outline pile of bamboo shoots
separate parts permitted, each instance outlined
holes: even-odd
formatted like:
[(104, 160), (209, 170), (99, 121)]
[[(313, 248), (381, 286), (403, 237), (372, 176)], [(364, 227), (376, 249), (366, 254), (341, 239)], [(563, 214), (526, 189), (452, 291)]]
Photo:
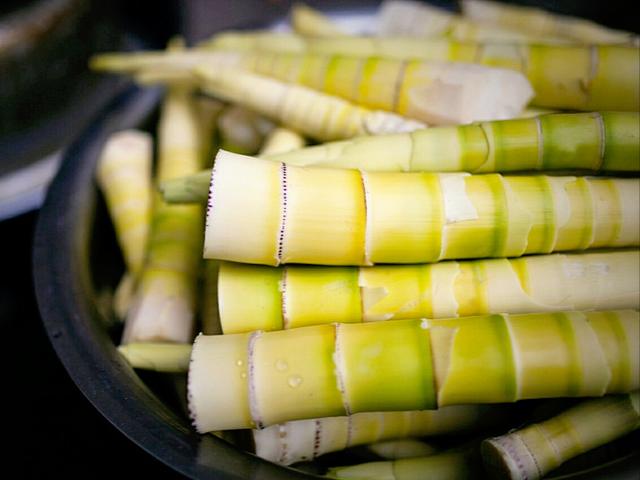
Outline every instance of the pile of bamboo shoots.
[[(481, 0), (466, 0), (458, 14), (417, 2), (388, 0), (379, 8), (376, 35), (363, 35), (302, 4), (291, 10), (291, 33), (221, 32), (191, 48), (174, 39), (165, 52), (104, 53), (91, 60), (94, 69), (128, 75), (143, 85), (160, 83), (167, 86), (156, 134), (131, 130), (116, 133), (107, 141), (97, 167), (97, 179), (108, 205), (126, 268), (114, 298), (113, 312), (123, 321), (119, 350), (132, 367), (188, 375), (185, 410), (198, 432), (227, 437), (236, 430), (251, 440), (256, 455), (283, 465), (324, 459), (327, 452), (346, 451), (340, 465), (321, 464), (327, 477), (368, 479), (469, 478), (490, 474), (498, 478), (539, 478), (575, 456), (626, 435), (640, 426), (640, 129), (638, 36), (574, 18)], [(379, 461), (360, 464), (348, 452), (367, 444)], [(554, 413), (531, 415), (536, 408)]]

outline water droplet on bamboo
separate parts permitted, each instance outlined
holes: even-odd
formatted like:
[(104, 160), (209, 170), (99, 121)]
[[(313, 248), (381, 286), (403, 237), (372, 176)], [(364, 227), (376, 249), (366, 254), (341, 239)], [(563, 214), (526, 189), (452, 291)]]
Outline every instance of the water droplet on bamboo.
[(282, 359), (279, 359), (275, 362), (275, 366), (278, 371), (283, 372), (287, 370), (289, 366), (288, 367), (288, 363), (284, 360)]
[(236, 365), (240, 367), (241, 366), (243, 365), (243, 361), (239, 359), (239, 360), (236, 361)]
[(288, 385), (292, 388), (296, 388), (303, 382), (303, 378), (301, 376), (297, 375), (293, 375), (289, 377), (287, 381)]
[(246, 372), (242, 372), (240, 376), (241, 376), (242, 379), (246, 379), (247, 378), (247, 374)]

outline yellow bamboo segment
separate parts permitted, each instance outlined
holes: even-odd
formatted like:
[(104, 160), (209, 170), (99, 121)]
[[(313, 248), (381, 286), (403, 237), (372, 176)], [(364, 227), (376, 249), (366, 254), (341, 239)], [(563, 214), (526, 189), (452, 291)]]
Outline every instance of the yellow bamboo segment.
[[(493, 257), (516, 257), (525, 254), (592, 248), (597, 245), (611, 247), (637, 246), (640, 241), (640, 180), (572, 177), (503, 177), (497, 174), (486, 175), (362, 172), (347, 170), (298, 167), (219, 151), (213, 172), (204, 251), (205, 258), (271, 265), (302, 263), (326, 265), (370, 265), (378, 263), (426, 263), (449, 259)], [(594, 195), (608, 189), (614, 190), (616, 194)], [(239, 220), (236, 211), (244, 214)]]
[(448, 406), (437, 410), (398, 412), (359, 413), (349, 416), (293, 421), (270, 426), (253, 432), (256, 454), (264, 459), (284, 465), (288, 465), (301, 461), (310, 461), (324, 454), (355, 446), (392, 439), (443, 435), (473, 430), (482, 424), (487, 424), (486, 419), (495, 416), (495, 410), (488, 406), (476, 405)]
[(541, 107), (586, 110), (606, 110), (637, 111), (640, 100), (640, 79), (637, 74), (640, 64), (639, 48), (632, 46), (606, 45), (588, 46), (474, 42), (462, 42), (446, 39), (424, 39), (400, 37), (375, 38), (371, 37), (307, 38), (286, 34), (225, 32), (213, 38), (208, 44), (207, 48), (261, 52), (314, 53), (363, 57), (375, 56), (400, 60), (429, 60), (469, 62), (519, 71), (529, 79), (536, 95), (531, 103)]
[[(180, 342), (188, 343), (192, 339), (195, 321), (197, 277), (200, 260), (198, 251), (202, 244), (201, 233), (203, 226), (203, 209), (201, 205), (166, 205), (158, 195), (155, 201), (147, 258), (139, 283), (138, 291), (126, 319), (122, 343), (153, 341)], [(197, 172), (202, 166), (206, 145), (197, 107), (190, 90), (175, 86), (169, 91), (163, 104), (160, 122), (158, 128), (158, 159), (156, 174), (158, 181), (174, 178)]]
[[(617, 327), (625, 326), (623, 337), (614, 337), (592, 326), (591, 319), (602, 318), (602, 312), (580, 312), (516, 315), (497, 315), (459, 319), (419, 320), (312, 326), (281, 331), (197, 337), (192, 352), (189, 376), (190, 412), (198, 431), (262, 427), (281, 422), (370, 411), (421, 410), (463, 403), (498, 403), (530, 398), (578, 396), (602, 396), (621, 385), (611, 383), (615, 372), (628, 371), (630, 391), (640, 387), (640, 372), (637, 360), (640, 356), (640, 319), (638, 311), (606, 311)], [(617, 357), (605, 351), (613, 340), (621, 352)], [(218, 388), (222, 381), (226, 389)]]
[(336, 97), (321, 93), (301, 86), (288, 84), (276, 80), (237, 69), (218, 69), (210, 67), (197, 67), (196, 73), (201, 82), (201, 88), (206, 92), (244, 106), (314, 139), (323, 141), (350, 138), (359, 135), (412, 131), (426, 126), (422, 123), (387, 112), (369, 110)]
[(608, 28), (586, 19), (557, 14), (533, 7), (483, 0), (462, 0), (462, 13), (472, 21), (476, 21), (502, 28), (507, 28), (539, 36), (555, 36), (562, 37), (588, 44), (614, 44), (637, 43), (638, 37), (633, 33)]
[(569, 459), (613, 440), (640, 427), (640, 398), (637, 391), (623, 396), (609, 396), (599, 399), (584, 401), (552, 418), (496, 438), (485, 440), (482, 445), (482, 453), (485, 466), (493, 478), (507, 478), (515, 480), (523, 478), (539, 479)]
[(97, 181), (104, 195), (116, 232), (116, 236), (123, 255), (127, 269), (132, 275), (137, 276), (142, 268), (145, 257), (151, 219), (152, 199), (151, 174), (152, 156), (152, 138), (148, 133), (132, 130), (125, 130), (112, 135), (105, 144), (99, 160), (96, 173)]

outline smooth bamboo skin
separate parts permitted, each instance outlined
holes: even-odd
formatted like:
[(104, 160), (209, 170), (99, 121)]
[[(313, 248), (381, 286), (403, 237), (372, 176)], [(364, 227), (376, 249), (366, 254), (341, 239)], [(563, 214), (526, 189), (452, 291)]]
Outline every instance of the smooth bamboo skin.
[(297, 263), (328, 265), (371, 265), (379, 263), (428, 263), (446, 259), (515, 257), (527, 254), (609, 247), (637, 246), (640, 240), (640, 180), (533, 176), (503, 177), (497, 174), (485, 175), (365, 172), (346, 170), (297, 167), (220, 150), (212, 175), (204, 245), (204, 258), (270, 265)]
[(319, 11), (301, 3), (295, 3), (291, 8), (289, 15), (291, 26), (294, 32), (301, 35), (316, 37), (333, 37), (347, 34), (330, 18)]
[(294, 265), (277, 268), (257, 265), (221, 262), (218, 279), (219, 318), (223, 333), (242, 333), (257, 330), (270, 331), (336, 322), (350, 323), (417, 318), (442, 318), (503, 313), (509, 314), (580, 310), (640, 309), (640, 251), (634, 250), (602, 253), (541, 255), (518, 258), (465, 261), (448, 261), (431, 264), (409, 265), (385, 265), (370, 267), (325, 267)]
[(640, 103), (640, 77), (636, 74), (640, 68), (640, 57), (637, 47), (610, 45), (582, 46), (477, 42), (462, 42), (445, 39), (423, 39), (400, 37), (374, 38), (370, 37), (311, 38), (279, 33), (250, 33), (226, 32), (216, 36), (200, 48), (262, 52), (313, 53), (359, 57), (371, 57), (375, 56), (400, 60), (431, 60), (467, 62), (515, 70), (525, 75), (531, 83), (535, 93), (532, 103), (541, 107), (587, 111), (600, 110), (638, 111)]
[(385, 461), (371, 462), (357, 465), (334, 467), (329, 470), (327, 477), (340, 480), (463, 480), (483, 477), (478, 470), (478, 466), (473, 462), (471, 453), (466, 451), (449, 451), (426, 456)]
[(382, 37), (397, 36), (436, 37), (444, 37), (460, 41), (483, 41), (533, 43), (570, 43), (568, 39), (559, 35), (554, 36), (533, 34), (524, 29), (509, 28), (471, 20), (463, 16), (423, 2), (402, 0), (388, 0), (383, 2), (377, 15), (377, 34)]
[(135, 130), (124, 130), (113, 134), (105, 143), (97, 166), (96, 177), (105, 199), (116, 233), (116, 237), (124, 258), (127, 269), (134, 277), (139, 274), (144, 262), (151, 221), (152, 199), (151, 173), (153, 149), (153, 140), (148, 133)]
[(609, 396), (599, 399), (585, 401), (553, 418), (483, 442), (482, 453), (487, 472), (495, 478), (506, 478), (517, 480), (524, 478), (534, 480), (542, 477), (569, 459), (620, 437), (640, 427), (640, 398), (637, 391), (630, 394), (618, 396)]
[[(200, 263), (199, 251), (202, 245), (203, 209), (201, 205), (167, 205), (157, 195), (155, 203), (147, 257), (134, 302), (127, 315), (122, 343), (160, 341), (184, 343), (192, 340), (194, 331), (197, 289), (197, 274)], [(177, 87), (169, 90), (163, 104), (158, 130), (158, 162), (156, 176), (158, 181), (184, 176), (199, 171), (203, 164), (203, 155), (206, 150), (199, 113), (190, 90)]]
[[(409, 171), (486, 173), (543, 170), (572, 170), (602, 172), (640, 172), (640, 114), (632, 112), (552, 114), (534, 118), (500, 121), (453, 127), (435, 127), (408, 133), (361, 137), (298, 149), (287, 153), (267, 154), (265, 158), (291, 165), (357, 169), (365, 171)], [(161, 187), (165, 201), (172, 203), (204, 202), (207, 198), (211, 172), (203, 171), (194, 176), (168, 180)]]
[(198, 336), (193, 346), (189, 374), (190, 415), (198, 432), (262, 427), (293, 420), (347, 415), (362, 412), (421, 410), (474, 403), (502, 403), (534, 398), (600, 396), (605, 394), (630, 392), (640, 387), (640, 319), (637, 311), (609, 311), (514, 315), (498, 315), (436, 320), (403, 320), (357, 324), (334, 324), (271, 332), (256, 331), (248, 334)]
[(434, 410), (399, 412), (384, 412), (362, 413), (346, 416), (293, 421), (270, 426), (260, 430), (253, 430), (253, 435), (256, 455), (267, 460), (284, 465), (288, 465), (302, 461), (310, 461), (324, 454), (345, 449), (351, 447), (391, 439), (442, 435), (474, 430), (480, 424), (487, 424), (486, 419), (487, 414), (494, 419), (498, 412), (496, 408), (478, 405), (460, 405)]
[(637, 44), (638, 36), (632, 33), (608, 28), (586, 19), (557, 14), (533, 7), (520, 5), (507, 5), (501, 2), (497, 2), (478, 0), (462, 0), (461, 5), (463, 14), (472, 21), (478, 21), (490, 25), (509, 28), (539, 36), (560, 36), (587, 44), (621, 44), (630, 43)]
[(188, 371), (189, 362), (192, 346), (188, 344), (164, 343), (153, 342), (151, 343), (131, 343), (119, 346), (118, 350), (132, 367), (136, 369), (149, 370), (166, 373), (184, 373)]
[(351, 138), (360, 135), (364, 135), (413, 131), (425, 127), (423, 123), (380, 110), (371, 110), (358, 106), (339, 98), (296, 85), (287, 84), (274, 79), (250, 73), (240, 69), (222, 68), (198, 67), (195, 72), (199, 79), (201, 89), (207, 93), (244, 106), (304, 135), (319, 141), (326, 141)]

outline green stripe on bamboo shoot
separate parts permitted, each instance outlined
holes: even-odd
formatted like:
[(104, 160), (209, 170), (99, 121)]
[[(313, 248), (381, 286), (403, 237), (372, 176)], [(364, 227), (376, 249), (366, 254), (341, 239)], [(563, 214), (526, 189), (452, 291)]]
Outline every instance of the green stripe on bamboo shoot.
[[(627, 393), (640, 385), (639, 357), (640, 319), (637, 311), (608, 312), (610, 322), (623, 331), (623, 338), (602, 334), (602, 329), (593, 327), (591, 320), (602, 316), (600, 312), (506, 315), (436, 320), (403, 320), (362, 324), (339, 324), (305, 327), (282, 331), (197, 337), (192, 353), (189, 375), (190, 412), (198, 431), (260, 427), (292, 420), (344, 415), (368, 410), (420, 410), (461, 403), (498, 403), (530, 398), (578, 396), (601, 396), (620, 386), (610, 381), (623, 375)], [(475, 380), (469, 379), (468, 368), (472, 368)], [(616, 356), (608, 350), (617, 348), (621, 353)], [(487, 340), (482, 344), (476, 341), (479, 336)], [(219, 389), (222, 381), (227, 388)]]
[(219, 151), (213, 172), (205, 238), (204, 257), (270, 265), (297, 263), (332, 265), (372, 265), (378, 263), (420, 263), (451, 259), (487, 257), (513, 257), (527, 254), (601, 247), (637, 246), (640, 240), (640, 181), (636, 179), (610, 179), (563, 177), (503, 177), (497, 174), (484, 175), (364, 172), (338, 169), (304, 168)]
[(374, 111), (358, 106), (339, 98), (296, 85), (288, 84), (266, 77), (238, 69), (207, 67), (198, 67), (195, 72), (200, 81), (201, 88), (207, 93), (244, 106), (316, 140), (323, 141), (343, 139), (361, 135), (410, 131), (425, 127), (423, 123), (379, 110)]
[(585, 401), (548, 420), (483, 442), (482, 453), (486, 469), (494, 478), (509, 478), (514, 480), (524, 478), (539, 479), (569, 459), (613, 440), (640, 427), (640, 398), (637, 391), (630, 394), (621, 396), (609, 396), (599, 399)]
[(443, 39), (421, 39), (397, 37), (375, 38), (371, 37), (305, 38), (287, 34), (226, 32), (215, 37), (205, 46), (209, 48), (264, 52), (314, 53), (365, 57), (372, 56), (402, 60), (420, 59), (470, 62), (516, 70), (524, 74), (530, 81), (535, 92), (534, 104), (540, 107), (586, 110), (612, 110), (637, 111), (640, 100), (640, 79), (637, 74), (640, 64), (640, 58), (637, 47), (610, 45), (582, 46), (476, 42), (461, 42)]

